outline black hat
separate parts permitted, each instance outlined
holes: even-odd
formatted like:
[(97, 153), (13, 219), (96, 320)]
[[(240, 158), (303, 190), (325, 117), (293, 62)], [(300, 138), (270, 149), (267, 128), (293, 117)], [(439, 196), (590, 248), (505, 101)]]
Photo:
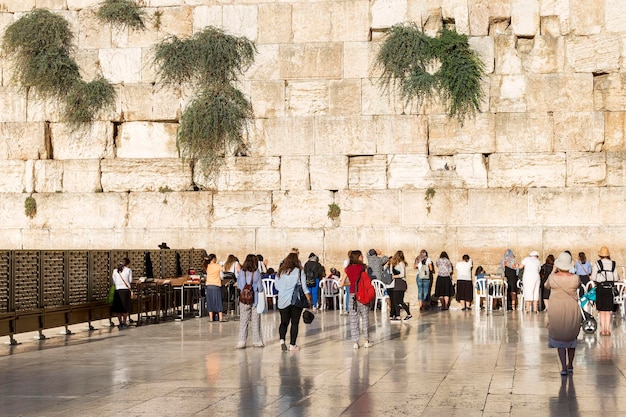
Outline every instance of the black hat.
[(378, 254), (377, 253), (375, 249), (371, 249), (368, 251), (368, 255), (370, 256), (374, 256)]
[(162, 242), (159, 246), (158, 244), (159, 249), (170, 249), (166, 243), (167, 242)]
[(304, 310), (303, 315), (303, 320), (305, 324), (309, 324), (314, 320), (315, 316), (312, 312), (308, 310)]

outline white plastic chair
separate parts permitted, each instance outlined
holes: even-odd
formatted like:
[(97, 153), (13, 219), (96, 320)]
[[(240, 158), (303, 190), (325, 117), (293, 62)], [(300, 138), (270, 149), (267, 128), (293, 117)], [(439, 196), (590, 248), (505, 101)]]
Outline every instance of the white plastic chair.
[(276, 310), (277, 308), (277, 296), (274, 292), (274, 285), (275, 283), (273, 279), (269, 278), (264, 278), (263, 280), (262, 278), (262, 283), (266, 296), (266, 298), (271, 298), (272, 300), (273, 309)]
[(321, 306), (322, 310), (325, 310), (327, 306), (326, 305), (327, 299), (332, 299), (335, 310), (340, 310), (340, 293), (339, 286), (337, 280), (330, 278), (325, 278), (320, 281), (320, 288)]
[(375, 289), (376, 295), (375, 302), (375, 306), (377, 309), (380, 301), (380, 306), (381, 312), (387, 312), (387, 300), (389, 296), (385, 294), (386, 286), (381, 280), (375, 279), (371, 281), (371, 282)]
[(618, 295), (614, 297), (614, 303), (618, 305), (620, 310), (620, 314), (623, 319), (625, 317), (626, 297), (626, 285), (625, 283), (621, 281), (616, 281), (615, 285), (618, 291)]
[(489, 279), (487, 282), (488, 295), (487, 299), (488, 305), (488, 311), (493, 311), (493, 301), (501, 298), (504, 312), (506, 313), (507, 307), (507, 283), (502, 279)]
[(488, 297), (486, 283), (487, 282), (486, 278), (479, 278), (475, 280), (474, 291), (474, 298), (475, 302), (474, 306), (476, 310), (480, 310), (480, 303), (481, 299), (484, 299), (486, 303)]
[(525, 306), (525, 301), (524, 292), (523, 281), (522, 279), (518, 279), (517, 284), (517, 288), (520, 295), (520, 299), (521, 311), (525, 311), (526, 307)]

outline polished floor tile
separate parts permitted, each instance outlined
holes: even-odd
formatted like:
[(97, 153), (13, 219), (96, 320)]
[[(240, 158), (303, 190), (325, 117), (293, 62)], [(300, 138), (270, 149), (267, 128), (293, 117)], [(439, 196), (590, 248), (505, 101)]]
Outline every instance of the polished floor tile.
[(333, 311), (319, 312), (311, 325), (300, 324), (299, 352), (282, 352), (278, 342), (279, 313), (272, 311), (262, 317), (264, 348), (257, 348), (235, 349), (239, 322), (234, 320), (225, 323), (209, 322), (207, 318), (196, 318), (117, 330), (104, 321), (96, 323), (97, 330), (88, 331), (85, 324), (72, 326), (73, 335), (61, 335), (58, 328), (45, 331), (47, 340), (36, 341), (33, 334), (16, 335), (19, 345), (0, 344), (0, 415), (65, 417), (69, 415), (92, 416), (309, 416), (481, 416), (618, 416), (626, 411), (626, 355), (622, 355), (626, 341), (626, 322), (616, 316), (612, 337), (580, 334), (573, 375), (561, 378), (556, 351), (547, 348), (546, 314), (528, 315), (518, 312), (468, 312), (455, 309), (420, 313), (407, 323), (391, 323), (379, 312), (370, 312), (371, 348), (354, 350), (350, 341), (348, 318)]

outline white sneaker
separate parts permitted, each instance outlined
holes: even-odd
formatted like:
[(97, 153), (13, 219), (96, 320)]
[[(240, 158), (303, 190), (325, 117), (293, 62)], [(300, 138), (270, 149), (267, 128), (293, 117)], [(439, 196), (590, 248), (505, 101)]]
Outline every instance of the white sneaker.
[(244, 342), (239, 342), (237, 345), (237, 349), (242, 349), (246, 348), (246, 343)]
[(358, 343), (354, 343), (353, 347), (356, 351), (357, 350), (359, 349), (359, 345)]
[(365, 348), (369, 348), (373, 345), (368, 341), (367, 340), (363, 346)]

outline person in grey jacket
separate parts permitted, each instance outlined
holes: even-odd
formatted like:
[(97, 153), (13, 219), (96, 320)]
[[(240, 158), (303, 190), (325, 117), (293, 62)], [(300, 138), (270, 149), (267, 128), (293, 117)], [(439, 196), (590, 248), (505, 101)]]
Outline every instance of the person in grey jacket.
[(376, 249), (371, 249), (368, 251), (367, 260), (368, 267), (371, 271), (370, 274), (372, 279), (382, 279), (382, 271), (385, 264), (387, 264), (389, 257), (383, 256), (381, 251)]

